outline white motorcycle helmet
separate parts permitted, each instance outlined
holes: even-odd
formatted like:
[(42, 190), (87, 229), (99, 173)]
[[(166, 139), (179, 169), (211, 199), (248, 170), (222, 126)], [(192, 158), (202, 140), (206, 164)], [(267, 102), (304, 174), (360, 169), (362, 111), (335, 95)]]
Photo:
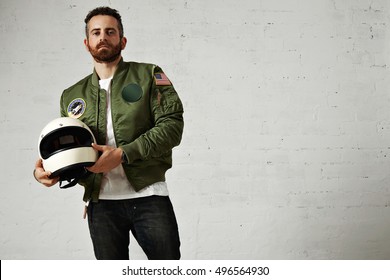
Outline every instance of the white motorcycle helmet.
[[(65, 188), (73, 186), (77, 183), (79, 179), (88, 174), (88, 172), (84, 167), (92, 166), (96, 161), (98, 157), (98, 152), (92, 148), (92, 143), (96, 143), (95, 137), (87, 125), (80, 120), (68, 117), (63, 117), (52, 120), (44, 127), (40, 135), (38, 143), (39, 156), (42, 160), (43, 168), (47, 171), (51, 172), (51, 178), (60, 177), (60, 188)], [(61, 182), (65, 180), (70, 182), (67, 186), (61, 187)]]

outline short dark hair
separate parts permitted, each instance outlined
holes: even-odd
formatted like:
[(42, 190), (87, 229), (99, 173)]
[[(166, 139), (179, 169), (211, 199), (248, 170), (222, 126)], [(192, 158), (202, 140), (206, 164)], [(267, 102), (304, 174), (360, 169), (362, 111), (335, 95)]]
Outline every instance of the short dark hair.
[(109, 7), (101, 6), (103, 7), (98, 7), (90, 11), (87, 15), (84, 21), (86, 25), (85, 28), (85, 30), (87, 38), (88, 38), (88, 24), (91, 18), (98, 15), (105, 15), (114, 17), (117, 21), (118, 22), (118, 26), (120, 38), (122, 38), (124, 36), (122, 20), (121, 21), (121, 17), (118, 11)]

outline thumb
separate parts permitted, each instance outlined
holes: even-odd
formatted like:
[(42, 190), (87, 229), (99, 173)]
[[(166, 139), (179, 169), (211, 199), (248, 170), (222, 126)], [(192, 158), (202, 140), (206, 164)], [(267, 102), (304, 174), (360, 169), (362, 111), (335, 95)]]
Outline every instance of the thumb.
[(104, 149), (102, 145), (97, 145), (99, 144), (92, 143), (92, 146), (95, 150), (103, 152), (103, 148)]

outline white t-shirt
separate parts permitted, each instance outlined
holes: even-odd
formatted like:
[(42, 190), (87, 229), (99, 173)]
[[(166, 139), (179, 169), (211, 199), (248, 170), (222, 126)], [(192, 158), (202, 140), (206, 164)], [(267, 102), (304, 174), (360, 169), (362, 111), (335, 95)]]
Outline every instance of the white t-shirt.
[[(107, 199), (113, 200), (128, 199), (149, 196), (153, 195), (168, 196), (168, 191), (166, 182), (158, 182), (144, 188), (140, 191), (136, 192), (127, 179), (121, 163), (120, 165), (108, 172), (103, 174), (103, 176), (99, 199)], [(106, 140), (106, 145), (117, 147), (116, 145), (113, 128), (111, 109), (111, 83), (112, 77), (108, 79), (101, 79), (99, 82), (101, 88), (107, 91), (107, 106), (106, 110), (107, 114), (107, 120), (106, 129), (107, 133)]]

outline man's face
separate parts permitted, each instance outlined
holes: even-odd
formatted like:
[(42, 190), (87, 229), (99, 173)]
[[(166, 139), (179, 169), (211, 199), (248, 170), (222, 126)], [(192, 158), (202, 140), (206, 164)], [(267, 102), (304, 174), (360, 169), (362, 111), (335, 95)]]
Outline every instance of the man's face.
[(115, 61), (121, 54), (121, 50), (125, 48), (126, 42), (126, 38), (120, 38), (120, 35), (117, 21), (114, 17), (102, 15), (99, 15), (92, 17), (88, 24), (88, 37), (83, 41), (87, 49), (92, 55), (96, 62), (103, 63), (109, 63)]

